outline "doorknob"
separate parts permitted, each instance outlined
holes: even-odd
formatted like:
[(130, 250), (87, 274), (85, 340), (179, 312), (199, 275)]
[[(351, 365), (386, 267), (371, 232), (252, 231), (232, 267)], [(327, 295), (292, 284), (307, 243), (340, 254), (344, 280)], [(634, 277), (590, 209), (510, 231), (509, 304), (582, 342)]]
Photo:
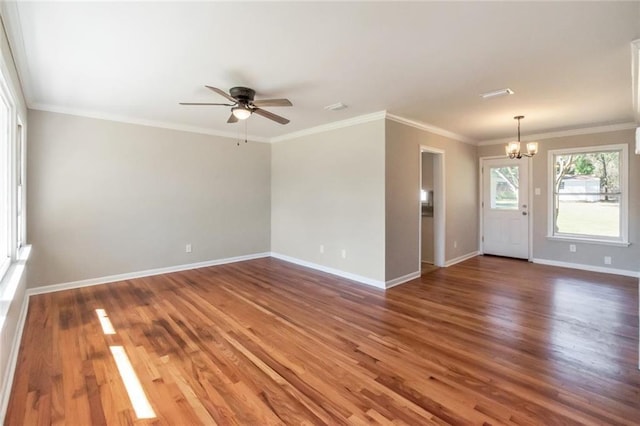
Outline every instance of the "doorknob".
[(525, 212), (524, 210), (522, 213), (523, 216), (526, 216), (527, 214), (526, 210)]

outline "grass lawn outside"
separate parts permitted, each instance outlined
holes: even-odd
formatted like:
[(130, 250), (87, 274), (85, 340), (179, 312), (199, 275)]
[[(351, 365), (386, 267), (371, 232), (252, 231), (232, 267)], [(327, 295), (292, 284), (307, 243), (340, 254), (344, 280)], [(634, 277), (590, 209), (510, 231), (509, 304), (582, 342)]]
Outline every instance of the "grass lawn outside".
[(619, 231), (620, 207), (619, 202), (591, 202), (569, 201), (559, 201), (559, 212), (557, 220), (558, 232), (562, 233), (595, 235), (615, 237), (619, 237)]

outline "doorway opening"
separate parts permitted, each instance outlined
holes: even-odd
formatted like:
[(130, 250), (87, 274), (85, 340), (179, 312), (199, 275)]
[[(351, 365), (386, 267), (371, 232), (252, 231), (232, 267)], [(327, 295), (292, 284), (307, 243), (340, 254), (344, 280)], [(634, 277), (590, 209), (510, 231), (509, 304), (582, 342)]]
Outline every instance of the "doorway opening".
[(445, 214), (444, 171), (444, 151), (431, 147), (421, 146), (420, 165), (420, 193), (419, 230), (420, 234), (419, 255), (419, 268), (421, 275), (432, 271), (444, 265), (445, 241)]

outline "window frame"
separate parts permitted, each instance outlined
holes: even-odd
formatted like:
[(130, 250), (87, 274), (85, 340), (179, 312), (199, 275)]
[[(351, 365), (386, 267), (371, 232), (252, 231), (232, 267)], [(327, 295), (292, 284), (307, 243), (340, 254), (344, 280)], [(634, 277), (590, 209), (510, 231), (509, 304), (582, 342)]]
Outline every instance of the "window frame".
[(15, 182), (13, 190), (15, 191), (15, 229), (16, 235), (12, 242), (16, 250), (16, 256), (19, 256), (19, 252), (25, 247), (26, 243), (26, 168), (27, 164), (26, 159), (26, 130), (22, 120), (20, 114), (16, 114), (15, 119), (16, 119), (14, 127), (15, 131), (14, 144), (15, 142), (15, 153), (14, 157), (15, 163)]
[[(13, 225), (15, 191), (14, 184), (14, 165), (15, 143), (12, 129), (15, 115), (15, 105), (10, 90), (9, 91), (4, 73), (0, 73), (0, 102), (4, 103), (6, 107), (6, 117), (0, 119), (0, 138), (6, 138), (6, 147), (0, 146), (0, 149), (4, 151), (0, 153), (0, 172), (3, 176), (0, 177), (0, 195), (5, 191), (2, 202), (5, 208), (0, 203), (0, 215), (6, 214), (6, 218), (0, 218), (0, 226), (4, 226), (3, 232), (6, 236), (6, 241), (0, 240), (0, 244), (6, 245), (6, 258), (0, 258), (0, 279), (4, 278), (15, 258), (14, 242), (14, 223)], [(6, 121), (6, 127), (2, 129), (2, 124)]]
[[(0, 296), (5, 297), (12, 291), (12, 274), (13, 266), (29, 257), (30, 248), (26, 242), (26, 153), (27, 147), (26, 130), (26, 123), (22, 114), (18, 107), (20, 99), (11, 86), (10, 74), (3, 59), (0, 56), (0, 101), (7, 106), (6, 126), (1, 126), (0, 130), (6, 138), (7, 144), (6, 151), (7, 157), (2, 159), (0, 171), (6, 178), (1, 191), (6, 210), (0, 208), (0, 214), (6, 214), (6, 241), (0, 241), (0, 245), (6, 242), (7, 257), (0, 260)], [(22, 208), (20, 223), (18, 216), (19, 203)], [(20, 184), (23, 190), (17, 189)], [(0, 311), (0, 326), (2, 313)]]
[[(597, 145), (571, 148), (561, 148), (552, 150), (548, 150), (547, 156), (548, 204), (547, 224), (548, 222), (547, 239), (565, 241), (574, 241), (607, 245), (624, 246), (629, 246), (628, 231), (629, 188), (628, 181), (629, 171), (628, 144), (621, 144)], [(554, 216), (555, 202), (554, 184), (555, 178), (555, 156), (572, 154), (601, 152), (603, 151), (616, 151), (620, 152), (619, 178), (620, 182), (620, 237), (615, 237), (562, 233), (556, 233), (555, 228), (555, 214)]]

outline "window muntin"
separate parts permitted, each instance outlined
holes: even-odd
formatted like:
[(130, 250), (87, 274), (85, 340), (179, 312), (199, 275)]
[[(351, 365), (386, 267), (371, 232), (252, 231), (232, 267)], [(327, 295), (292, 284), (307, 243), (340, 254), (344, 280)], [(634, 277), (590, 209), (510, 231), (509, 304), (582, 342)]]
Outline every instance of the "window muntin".
[(554, 237), (627, 243), (627, 145), (609, 145), (603, 146), (549, 151), (550, 179), (550, 235)]

